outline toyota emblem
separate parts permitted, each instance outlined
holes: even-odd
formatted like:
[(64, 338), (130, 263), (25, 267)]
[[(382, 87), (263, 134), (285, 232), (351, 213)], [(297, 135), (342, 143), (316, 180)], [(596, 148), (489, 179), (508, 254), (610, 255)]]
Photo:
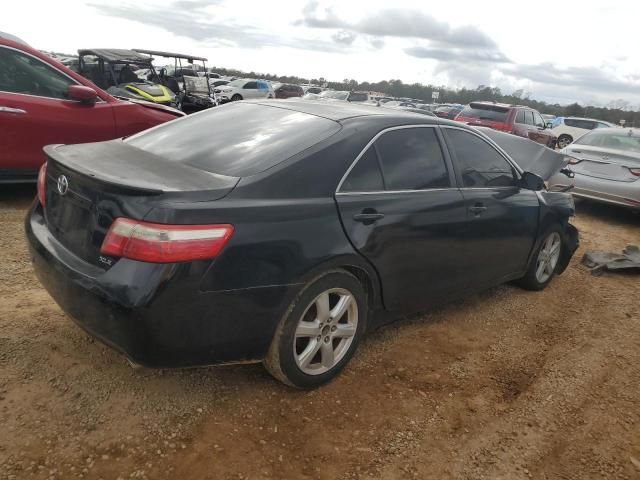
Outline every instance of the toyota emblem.
[(63, 196), (67, 193), (68, 189), (68, 180), (66, 176), (64, 175), (60, 175), (57, 180), (57, 187), (59, 194)]

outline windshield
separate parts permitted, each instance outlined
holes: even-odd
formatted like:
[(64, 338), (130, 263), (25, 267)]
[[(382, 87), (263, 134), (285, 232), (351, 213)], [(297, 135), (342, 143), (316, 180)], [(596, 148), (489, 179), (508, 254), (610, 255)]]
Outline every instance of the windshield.
[(325, 91), (321, 93), (320, 92), (319, 96), (324, 98), (328, 98), (342, 100), (347, 100), (349, 97), (349, 92), (345, 91)]
[(188, 76), (184, 75), (185, 87), (185, 91), (196, 93), (202, 93), (209, 94), (209, 88), (208, 79), (205, 77), (200, 77)]
[(633, 134), (633, 131), (629, 130), (618, 132), (606, 132), (594, 130), (578, 139), (574, 144), (589, 146), (593, 146), (635, 153), (640, 153), (640, 135), (636, 134)]
[(476, 104), (473, 106), (469, 105), (463, 108), (460, 114), (462, 117), (469, 118), (474, 118), (494, 121), (499, 122), (506, 122), (508, 111), (507, 109), (490, 105), (482, 106)]

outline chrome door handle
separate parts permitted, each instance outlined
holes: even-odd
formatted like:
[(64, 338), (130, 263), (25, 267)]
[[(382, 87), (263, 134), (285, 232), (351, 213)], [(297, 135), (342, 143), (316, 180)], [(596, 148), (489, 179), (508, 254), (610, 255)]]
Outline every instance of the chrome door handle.
[(26, 110), (21, 109), (17, 108), (8, 107), (4, 106), (0, 106), (0, 113), (6, 113), (23, 114), (27, 114)]

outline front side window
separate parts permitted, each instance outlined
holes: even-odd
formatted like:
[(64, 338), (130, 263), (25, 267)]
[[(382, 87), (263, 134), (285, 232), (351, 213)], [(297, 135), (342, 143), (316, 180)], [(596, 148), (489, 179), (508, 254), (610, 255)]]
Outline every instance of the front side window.
[(543, 128), (545, 127), (545, 123), (544, 120), (540, 114), (536, 112), (533, 112), (534, 118), (535, 126), (539, 128)]
[(446, 134), (449, 140), (451, 150), (454, 155), (461, 173), (464, 188), (485, 188), (511, 186), (515, 185), (516, 179), (513, 168), (501, 154), (492, 146), (481, 138), (469, 132), (455, 129), (446, 129)]
[(438, 188), (446, 188), (451, 186), (448, 172), (439, 142), (434, 128), (406, 128), (385, 132), (375, 143), (375, 147), (379, 155), (387, 190), (418, 190)]
[(533, 112), (531, 111), (526, 111), (525, 114), (525, 122), (528, 126), (529, 125), (533, 126), (534, 124)]
[(0, 48), (0, 91), (60, 99), (66, 99), (69, 85), (75, 85), (75, 82), (38, 59), (12, 49)]
[(246, 89), (257, 89), (257, 82), (255, 81), (250, 81), (245, 84), (243, 88)]

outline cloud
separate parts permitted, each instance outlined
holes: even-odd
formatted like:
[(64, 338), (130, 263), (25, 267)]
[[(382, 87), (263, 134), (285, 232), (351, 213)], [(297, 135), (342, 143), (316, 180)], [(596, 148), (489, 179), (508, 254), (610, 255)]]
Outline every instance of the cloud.
[(355, 41), (356, 35), (352, 32), (344, 30), (340, 30), (332, 35), (332, 39), (337, 43), (346, 45), (350, 45)]
[(482, 62), (505, 63), (511, 62), (503, 53), (497, 50), (469, 49), (453, 48), (431, 47), (414, 46), (403, 49), (406, 54), (418, 58), (424, 58), (433, 59), (445, 62)]
[(389, 8), (380, 10), (374, 10), (367, 14), (360, 21), (348, 22), (340, 18), (331, 7), (320, 7), (318, 0), (311, 0), (303, 7), (302, 16), (295, 24), (314, 28), (339, 29), (356, 33), (380, 37), (416, 38), (435, 41), (444, 45), (493, 49), (497, 48), (495, 43), (490, 37), (473, 25), (454, 28), (447, 23), (439, 20), (429, 14), (416, 9)]
[(283, 47), (339, 53), (344, 51), (344, 46), (340, 47), (333, 42), (320, 40), (288, 37), (271, 33), (250, 25), (236, 23), (227, 20), (218, 23), (213, 19), (217, 18), (205, 9), (222, 1), (194, 0), (175, 0), (165, 8), (155, 8), (129, 4), (116, 5), (110, 4), (86, 3), (91, 7), (103, 14), (161, 28), (173, 34), (201, 42), (205, 42), (221, 45), (228, 45), (230, 41), (235, 46), (243, 48)]
[(568, 67), (562, 68), (550, 63), (542, 63), (537, 65), (521, 64), (512, 64), (503, 69), (502, 73), (517, 79), (526, 79), (539, 84), (553, 85), (573, 88), (577, 90), (584, 89), (594, 92), (614, 92), (636, 94), (640, 91), (640, 78), (635, 75), (623, 78), (617, 78), (613, 75), (611, 70), (594, 67)]

